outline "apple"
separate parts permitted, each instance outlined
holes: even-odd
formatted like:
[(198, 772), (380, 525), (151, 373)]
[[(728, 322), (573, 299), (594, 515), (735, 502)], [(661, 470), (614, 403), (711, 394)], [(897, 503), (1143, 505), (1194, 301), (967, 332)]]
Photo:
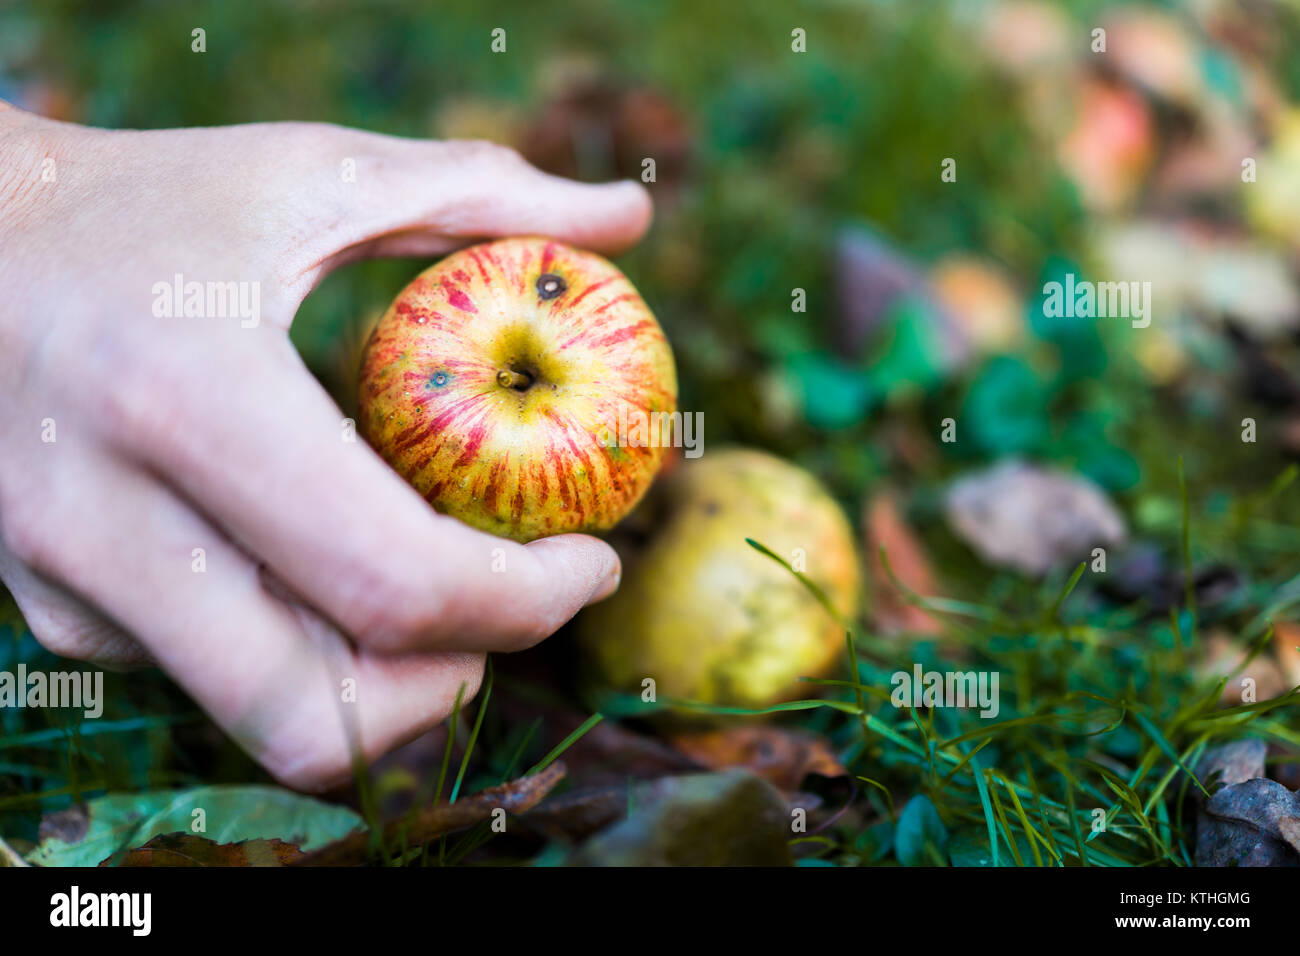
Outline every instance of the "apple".
[(511, 238), (464, 248), (421, 273), (401, 292), (374, 328), (363, 353), (359, 386), (359, 428), (378, 453), (437, 509), (481, 530), (523, 542), (560, 533), (610, 529), (638, 502), (652, 481), (664, 456), (666, 433), (652, 443), (644, 426), (652, 419), (666, 421), (676, 410), (676, 375), (671, 349), (658, 322), (628, 279), (606, 259), (546, 238)]
[(812, 691), (798, 678), (823, 675), (844, 653), (844, 630), (793, 574), (747, 544), (746, 537), (762, 543), (818, 583), (844, 618), (856, 616), (862, 577), (852, 528), (838, 505), (814, 477), (802, 469), (763, 451), (725, 448), (679, 464), (639, 509), (637, 523), (649, 530), (641, 545), (620, 544), (625, 576), (615, 596), (580, 613), (577, 623), (579, 641), (598, 685), (640, 694), (646, 677), (655, 680), (656, 697), (686, 699), (722, 706), (763, 707)]

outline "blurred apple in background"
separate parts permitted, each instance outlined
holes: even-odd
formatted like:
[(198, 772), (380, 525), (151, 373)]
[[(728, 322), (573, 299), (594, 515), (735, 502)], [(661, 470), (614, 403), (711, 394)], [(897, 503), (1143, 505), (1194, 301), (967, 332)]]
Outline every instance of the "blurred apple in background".
[(840, 507), (813, 476), (789, 462), (757, 450), (726, 449), (683, 461), (645, 504), (652, 514), (648, 539), (639, 546), (623, 547), (624, 581), (614, 598), (587, 609), (579, 617), (580, 638), (601, 686), (640, 694), (646, 677), (655, 680), (657, 698), (688, 699), (718, 706), (761, 707), (802, 695), (814, 696), (815, 688), (801, 685), (799, 677), (824, 675), (845, 652), (845, 630), (790, 572), (746, 543), (746, 537), (760, 542), (819, 584), (840, 614), (850, 620), (858, 613), (861, 571), (852, 530)]

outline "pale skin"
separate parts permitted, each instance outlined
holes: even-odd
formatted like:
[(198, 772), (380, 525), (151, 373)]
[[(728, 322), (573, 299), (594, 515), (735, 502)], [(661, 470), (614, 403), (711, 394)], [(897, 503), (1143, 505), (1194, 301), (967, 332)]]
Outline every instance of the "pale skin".
[[(40, 643), (59, 655), (112, 667), (159, 665), (278, 780), (297, 789), (321, 789), (350, 775), (354, 740), (367, 761), (431, 728), (480, 687), (485, 652), (529, 648), (618, 585), (619, 563), (611, 548), (591, 536), (564, 535), (522, 545), (487, 536), (435, 512), (363, 443), (343, 440), (342, 413), (307, 370), (286, 334), (302, 299), (334, 268), (367, 256), (437, 256), (479, 238), (540, 233), (610, 255), (637, 241), (652, 217), (649, 197), (635, 182), (586, 186), (543, 174), (507, 149), (487, 143), (404, 140), (329, 125), (294, 123), (154, 131), (104, 131), (50, 121), (0, 103), (0, 574)], [(262, 321), (249, 329), (237, 318), (156, 318), (152, 288), (177, 274), (202, 281), (259, 281)], [(340, 173), (348, 159), (355, 161), (355, 183)]]

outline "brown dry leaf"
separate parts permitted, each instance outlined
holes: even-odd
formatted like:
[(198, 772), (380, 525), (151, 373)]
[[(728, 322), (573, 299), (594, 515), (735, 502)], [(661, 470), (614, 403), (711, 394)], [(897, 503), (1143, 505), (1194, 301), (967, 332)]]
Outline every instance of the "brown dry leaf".
[(1249, 780), (1263, 777), (1268, 747), (1263, 740), (1253, 738), (1229, 743), (1207, 749), (1197, 766), (1197, 776), (1205, 786), (1215, 783), (1225, 787), (1235, 785)]
[(887, 633), (911, 632), (919, 634), (933, 635), (941, 633), (942, 627), (934, 617), (920, 608), (907, 602), (897, 586), (885, 571), (880, 555), (882, 546), (895, 578), (915, 595), (930, 596), (938, 591), (934, 572), (923, 546), (903, 519), (895, 495), (887, 490), (874, 494), (866, 503), (864, 514), (872, 598), (872, 613), (877, 627)]
[(945, 307), (978, 352), (983, 353), (1006, 351), (1016, 348), (1024, 335), (1025, 324), (1023, 299), (1005, 273), (993, 263), (974, 256), (958, 254), (948, 256), (936, 263), (929, 273), (929, 283), (937, 300)]
[[(452, 804), (439, 803), (390, 822), (385, 827), (384, 842), (401, 842), (408, 846), (420, 846), (444, 834), (463, 829), (488, 819), (497, 808), (513, 814), (524, 813), (537, 805), (566, 775), (565, 765), (557, 762), (536, 773), (481, 792)], [(359, 865), (367, 860), (372, 838), (370, 831), (357, 830), (337, 841), (293, 860), (292, 865), (309, 866), (336, 866)]]
[(1199, 675), (1206, 678), (1230, 677), (1220, 698), (1223, 706), (1236, 706), (1243, 703), (1244, 679), (1254, 680), (1254, 699), (1260, 701), (1273, 699), (1287, 690), (1282, 674), (1274, 660), (1266, 654), (1257, 655), (1243, 670), (1239, 670), (1241, 662), (1249, 652), (1237, 644), (1228, 634), (1217, 630), (1204, 640), (1202, 650), (1202, 662), (1198, 668)]
[(1278, 819), (1278, 827), (1280, 835), (1293, 849), (1300, 853), (1300, 817), (1291, 816)]
[(1290, 621), (1276, 622), (1274, 627), (1273, 650), (1282, 673), (1283, 678), (1288, 688), (1300, 685), (1300, 624)]
[(1094, 213), (1119, 213), (1134, 201), (1156, 153), (1155, 118), (1145, 98), (1129, 86), (1097, 76), (1091, 76), (1073, 85), (1073, 127), (1058, 144), (1057, 157), (1062, 167), (1077, 188), (1086, 207)]
[(790, 866), (790, 808), (785, 798), (768, 782), (751, 773), (739, 769), (718, 773), (690, 774), (636, 783), (632, 796), (633, 811), (627, 818), (601, 831), (575, 849), (566, 863), (581, 866)]
[(1199, 815), (1195, 862), (1199, 866), (1300, 866), (1300, 847), (1296, 844), (1300, 831), (1300, 798), (1276, 781), (1257, 778), (1220, 789), (1210, 798)]
[(1124, 519), (1102, 488), (1084, 476), (1008, 458), (992, 466), (964, 474), (949, 486), (945, 499), (945, 515), (954, 532), (988, 565), (1013, 568), (1029, 576), (1042, 577), (1054, 568), (1070, 568), (1098, 545), (1121, 545), (1128, 537)]
[(670, 737), (670, 743), (697, 763), (712, 770), (744, 767), (786, 792), (797, 790), (808, 775), (814, 774), (830, 778), (847, 777), (847, 771), (839, 762), (824, 739), (809, 733), (765, 725), (746, 725), (720, 730), (682, 733)]
[(227, 844), (221, 844), (188, 832), (157, 835), (141, 847), (131, 849), (119, 857), (115, 854), (100, 863), (100, 867), (112, 865), (134, 867), (225, 867), (284, 866), (301, 859), (304, 854), (297, 846), (277, 839), (250, 840)]

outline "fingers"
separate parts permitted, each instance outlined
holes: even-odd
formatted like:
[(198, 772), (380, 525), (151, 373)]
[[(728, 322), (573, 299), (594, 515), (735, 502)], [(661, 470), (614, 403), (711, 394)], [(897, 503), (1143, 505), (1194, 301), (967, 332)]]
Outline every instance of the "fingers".
[(647, 229), (653, 213), (648, 192), (632, 180), (593, 186), (542, 173), (508, 148), (481, 141), (435, 142), (403, 139), (325, 126), (304, 126), (297, 133), (312, 142), (310, 163), (295, 162), (294, 173), (303, 183), (294, 189), (303, 215), (319, 232), (321, 241), (303, 246), (302, 276), (309, 290), (332, 268), (363, 257), (439, 255), (475, 239), (512, 235), (548, 235), (598, 252), (616, 253), (635, 243)]
[(89, 662), (112, 669), (144, 666), (153, 662), (149, 655), (141, 645), (109, 620), (63, 589), (43, 580), (25, 567), (0, 544), (0, 577), (8, 588), (33, 634), (45, 649), (62, 657)]
[(187, 368), (181, 348), (162, 347), (167, 363), (125, 376), (119, 387), (87, 409), (110, 439), (168, 479), (247, 549), (267, 563), (295, 592), (371, 650), (386, 652), (429, 650), (516, 650), (541, 641), (590, 601), (610, 592), (617, 582), (618, 558), (606, 544), (587, 536), (566, 536), (524, 546), (487, 535), (437, 513), (356, 435), (283, 338), (267, 334), (250, 349), (210, 349), (199, 367)]
[[(135, 633), (151, 654), (215, 720), (283, 783), (311, 790), (348, 776), (354, 751), (369, 759), (412, 738), (446, 717), (462, 684), (466, 701), (475, 694), (481, 676), (482, 658), (465, 654), (430, 654), (380, 658), (355, 651), (338, 633), (302, 608), (290, 605), (268, 592), (253, 561), (154, 479), (107, 460), (94, 463), (94, 478), (77, 495), (60, 499), (43, 542), (26, 537), (19, 558), (58, 578), (75, 582), (80, 593)], [(69, 530), (77, 529), (76, 547), (60, 547), (58, 542), (73, 540)]]

